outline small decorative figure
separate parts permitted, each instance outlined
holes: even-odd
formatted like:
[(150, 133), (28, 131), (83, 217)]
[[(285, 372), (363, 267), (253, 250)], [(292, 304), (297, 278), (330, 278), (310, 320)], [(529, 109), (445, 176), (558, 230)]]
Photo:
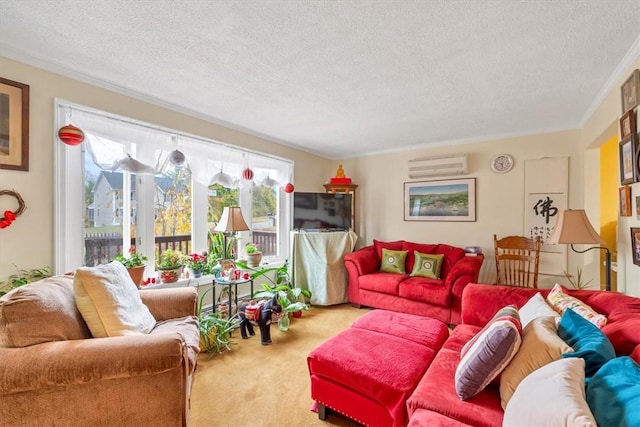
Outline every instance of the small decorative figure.
[(346, 177), (345, 174), (342, 164), (339, 164), (336, 173), (336, 178), (344, 178)]
[(257, 323), (260, 331), (262, 345), (267, 345), (271, 343), (270, 326), (273, 312), (278, 315), (282, 313), (282, 308), (278, 301), (278, 296), (276, 295), (270, 300), (264, 300), (257, 303), (252, 300), (248, 303), (241, 304), (238, 311), (241, 322), (240, 323), (241, 335), (244, 340), (248, 338), (247, 331), (250, 336), (255, 335), (252, 322)]

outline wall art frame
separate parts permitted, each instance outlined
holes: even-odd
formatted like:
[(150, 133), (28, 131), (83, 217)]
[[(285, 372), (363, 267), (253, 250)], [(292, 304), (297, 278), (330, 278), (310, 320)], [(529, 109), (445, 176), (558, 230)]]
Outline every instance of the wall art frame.
[(640, 69), (635, 69), (627, 80), (622, 84), (621, 89), (621, 98), (622, 112), (623, 114), (629, 111), (634, 109), (639, 104), (640, 100)]
[(621, 139), (624, 139), (636, 132), (636, 127), (635, 114), (634, 110), (630, 110), (621, 117), (620, 122), (620, 131)]
[(640, 266), (640, 227), (631, 227), (631, 248), (633, 260), (633, 264)]
[(637, 164), (638, 158), (636, 137), (635, 135), (631, 135), (619, 142), (619, 157), (620, 179), (620, 185), (626, 185), (636, 182), (637, 178)]
[(631, 216), (632, 209), (631, 202), (632, 201), (631, 196), (631, 186), (623, 186), (619, 188), (619, 215), (625, 217)]
[(441, 180), (414, 182), (404, 182), (404, 221), (439, 221), (472, 222), (476, 221), (476, 178)]
[(29, 85), (17, 82), (4, 78), (0, 78), (0, 169), (5, 169), (23, 171), (29, 171)]

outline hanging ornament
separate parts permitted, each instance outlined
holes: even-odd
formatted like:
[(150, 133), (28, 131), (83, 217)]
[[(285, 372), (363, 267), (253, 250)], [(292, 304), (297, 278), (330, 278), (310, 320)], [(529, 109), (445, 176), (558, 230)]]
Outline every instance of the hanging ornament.
[(169, 158), (170, 163), (176, 166), (180, 166), (184, 164), (185, 160), (186, 159), (184, 154), (180, 151), (176, 149), (170, 153)]
[(294, 185), (290, 182), (286, 184), (284, 188), (285, 193), (292, 193), (294, 190)]
[(243, 179), (247, 180), (248, 181), (252, 180), (254, 176), (254, 172), (249, 168), (247, 168), (243, 170), (242, 175)]
[(84, 132), (80, 129), (70, 124), (59, 128), (58, 135), (61, 141), (68, 145), (74, 146), (81, 144), (84, 140), (85, 136)]

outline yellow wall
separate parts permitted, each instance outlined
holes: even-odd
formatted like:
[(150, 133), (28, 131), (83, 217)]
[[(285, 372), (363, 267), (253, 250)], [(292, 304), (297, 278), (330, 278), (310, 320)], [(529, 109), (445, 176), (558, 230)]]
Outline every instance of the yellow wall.
[[(618, 166), (618, 136), (614, 136), (600, 147), (600, 235), (606, 242), (605, 246), (609, 248), (612, 254), (612, 261), (616, 261), (616, 255), (617, 237), (616, 233), (618, 221), (618, 181), (619, 177)], [(612, 290), (617, 290), (617, 274), (612, 271), (611, 280)], [(602, 266), (600, 275), (601, 279), (601, 283), (605, 283), (605, 270)], [(604, 251), (601, 251), (601, 262), (604, 262), (605, 256)]]

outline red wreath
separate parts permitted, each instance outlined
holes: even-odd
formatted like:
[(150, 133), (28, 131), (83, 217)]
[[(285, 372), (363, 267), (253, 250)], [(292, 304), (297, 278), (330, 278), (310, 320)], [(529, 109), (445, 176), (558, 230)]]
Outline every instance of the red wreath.
[(3, 229), (9, 227), (15, 219), (23, 213), (26, 208), (24, 201), (20, 194), (14, 191), (8, 190), (0, 190), (0, 195), (8, 195), (12, 196), (16, 198), (18, 202), (18, 209), (15, 211), (5, 210), (2, 217), (0, 219), (0, 229)]

